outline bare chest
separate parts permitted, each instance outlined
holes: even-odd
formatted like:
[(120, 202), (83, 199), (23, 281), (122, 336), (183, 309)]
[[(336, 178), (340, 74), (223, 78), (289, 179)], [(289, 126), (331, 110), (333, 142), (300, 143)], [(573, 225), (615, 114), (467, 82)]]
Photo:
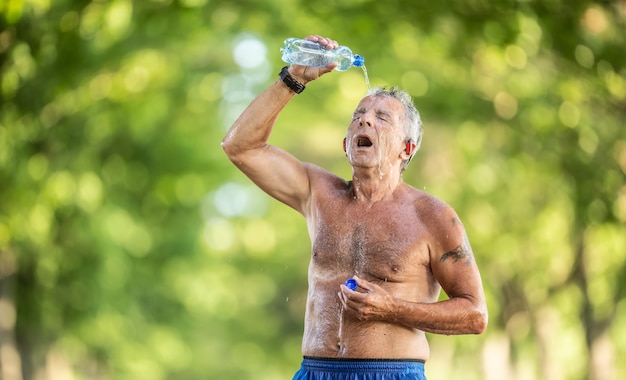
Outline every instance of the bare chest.
[(367, 209), (330, 204), (320, 207), (315, 223), (312, 239), (313, 244), (312, 263), (316, 268), (324, 273), (344, 273), (388, 280), (400, 279), (413, 273), (418, 265), (424, 264), (424, 237), (420, 230), (420, 223), (414, 212), (401, 206), (390, 206)]

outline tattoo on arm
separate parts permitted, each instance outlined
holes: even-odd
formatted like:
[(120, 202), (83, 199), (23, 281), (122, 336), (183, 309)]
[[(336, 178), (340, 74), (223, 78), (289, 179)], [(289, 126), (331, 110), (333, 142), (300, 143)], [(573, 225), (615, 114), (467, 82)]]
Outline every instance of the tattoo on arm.
[(441, 256), (440, 261), (442, 263), (448, 259), (452, 259), (454, 263), (464, 260), (464, 265), (471, 265), (473, 260), (472, 257), (471, 252), (459, 245), (453, 250), (448, 252)]

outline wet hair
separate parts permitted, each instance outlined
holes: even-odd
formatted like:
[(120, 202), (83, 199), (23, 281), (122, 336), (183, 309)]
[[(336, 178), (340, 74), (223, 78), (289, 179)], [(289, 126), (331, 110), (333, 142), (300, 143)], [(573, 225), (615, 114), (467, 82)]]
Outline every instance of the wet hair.
[(405, 91), (396, 87), (383, 87), (376, 87), (369, 90), (366, 96), (388, 96), (397, 100), (403, 105), (405, 111), (404, 120), (404, 130), (406, 138), (411, 140), (415, 143), (416, 147), (409, 159), (404, 161), (401, 168), (401, 172), (405, 170), (414, 154), (420, 149), (423, 132), (423, 127), (419, 112), (416, 108), (410, 95)]

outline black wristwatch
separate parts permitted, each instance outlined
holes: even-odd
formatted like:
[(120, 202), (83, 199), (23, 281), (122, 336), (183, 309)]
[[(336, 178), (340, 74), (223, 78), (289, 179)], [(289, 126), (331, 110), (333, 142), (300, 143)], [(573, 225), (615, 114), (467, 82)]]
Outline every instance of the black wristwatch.
[(293, 91), (297, 94), (300, 94), (306, 87), (306, 86), (298, 81), (293, 77), (289, 74), (288, 69), (289, 66), (286, 66), (281, 69), (279, 76), (284, 83)]

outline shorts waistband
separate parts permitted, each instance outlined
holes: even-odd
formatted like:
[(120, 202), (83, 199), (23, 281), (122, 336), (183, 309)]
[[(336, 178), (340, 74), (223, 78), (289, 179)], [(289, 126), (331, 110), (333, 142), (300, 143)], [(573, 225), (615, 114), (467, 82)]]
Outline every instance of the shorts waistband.
[(419, 359), (373, 359), (367, 358), (363, 359), (343, 358), (329, 358), (305, 356), (301, 366), (306, 369), (340, 373), (347, 372), (375, 372), (398, 373), (423, 373), (424, 369), (424, 361)]

